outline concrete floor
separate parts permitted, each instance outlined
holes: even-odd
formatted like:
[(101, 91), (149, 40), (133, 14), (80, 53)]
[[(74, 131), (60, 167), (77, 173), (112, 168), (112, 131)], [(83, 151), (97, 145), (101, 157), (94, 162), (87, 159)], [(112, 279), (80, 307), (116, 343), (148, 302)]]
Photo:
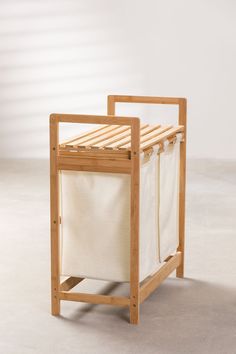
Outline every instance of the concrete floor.
[[(133, 326), (128, 323), (128, 313), (127, 309), (72, 303), (62, 303), (62, 317), (57, 318), (50, 316), (49, 209), (49, 189), (48, 164), (44, 161), (16, 161), (1, 161), (0, 184), (0, 196), (1, 233), (0, 242), (0, 282), (2, 288), (0, 294), (0, 354), (26, 354), (37, 353), (44, 354), (77, 353), (81, 354), (92, 353), (146, 353), (175, 353), (202, 353), (227, 354), (236, 353), (236, 256), (236, 162), (189, 160), (188, 169), (187, 219), (186, 226), (186, 278), (182, 280), (172, 277), (164, 282), (141, 307), (141, 322), (139, 326)], [(89, 283), (83, 287), (97, 289), (102, 287), (104, 292), (114, 291), (123, 294), (127, 292), (126, 286)]]

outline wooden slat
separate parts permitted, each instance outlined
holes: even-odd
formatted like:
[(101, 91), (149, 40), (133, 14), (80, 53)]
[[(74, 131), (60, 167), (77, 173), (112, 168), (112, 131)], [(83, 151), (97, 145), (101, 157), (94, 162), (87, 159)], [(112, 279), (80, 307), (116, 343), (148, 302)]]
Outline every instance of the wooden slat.
[(143, 284), (141, 285), (140, 292), (140, 301), (141, 303), (159, 286), (164, 280), (166, 278), (180, 265), (181, 261), (181, 252), (177, 252), (174, 256), (169, 259), (155, 274), (147, 278), (147, 280), (144, 280)]
[[(118, 148), (123, 145), (131, 142), (131, 136), (128, 137), (123, 139), (117, 142), (110, 144), (105, 147), (107, 149), (114, 149)], [(140, 131), (140, 135), (141, 137), (159, 128), (161, 126), (159, 125), (155, 125), (153, 126), (149, 126), (145, 128)]]
[(82, 133), (71, 138), (63, 141), (60, 145), (63, 146), (67, 144), (71, 145), (71, 143), (78, 139), (83, 138), (91, 134), (99, 131), (104, 129), (105, 128), (109, 126), (107, 125), (99, 125), (101, 126), (96, 129), (92, 129), (88, 131), (82, 132)]
[(130, 128), (127, 126), (122, 126), (120, 127), (116, 127), (116, 129), (111, 130), (111, 131), (104, 134), (104, 133), (96, 137), (97, 138), (90, 139), (84, 142), (80, 142), (73, 145), (75, 146), (86, 147), (93, 147), (94, 149), (96, 143), (102, 142), (123, 132), (128, 130)]
[(74, 277), (70, 277), (65, 280), (65, 281), (60, 284), (60, 290), (63, 291), (68, 291), (74, 287), (82, 281), (84, 280), (84, 278)]
[(61, 300), (72, 301), (83, 302), (95, 304), (105, 304), (119, 306), (129, 306), (130, 301), (129, 298), (118, 296), (103, 295), (84, 293), (79, 293), (75, 292), (73, 293), (69, 293), (61, 291), (59, 294)]
[(167, 139), (167, 138), (172, 136), (184, 130), (184, 128), (183, 126), (179, 126), (175, 128), (172, 128), (154, 138), (147, 141), (143, 143), (141, 143), (141, 147), (140, 147), (142, 151), (151, 147), (157, 144), (163, 140)]
[[(172, 126), (170, 125), (166, 125), (168, 126), (161, 126), (157, 129), (154, 130), (148, 134), (146, 134), (143, 136), (141, 136), (140, 144), (141, 144), (154, 138), (164, 132), (170, 129), (171, 129)], [(126, 144), (119, 147), (121, 149), (131, 149), (131, 144), (129, 143)]]
[(91, 133), (84, 137), (83, 137), (76, 139), (71, 143), (68, 143), (65, 145), (70, 146), (77, 146), (81, 144), (91, 140), (95, 138), (99, 137), (116, 129), (120, 127), (116, 125), (106, 125), (102, 130), (96, 131), (91, 131)]
[[(131, 131), (129, 127), (128, 130), (124, 131), (123, 133), (117, 134), (114, 136), (106, 140), (93, 145), (94, 148), (106, 148), (106, 146), (114, 143), (119, 141), (123, 139), (123, 138), (130, 137), (131, 133)], [(146, 128), (150, 125), (146, 124), (142, 124), (140, 128), (140, 133)]]
[(159, 135), (172, 128), (172, 126), (171, 125), (168, 125), (164, 126), (159, 126), (161, 127), (157, 129), (152, 132), (151, 133), (141, 137), (141, 139), (140, 144), (141, 144)]
[[(129, 152), (131, 149), (131, 145), (130, 140), (131, 140), (129, 127), (123, 127), (115, 126), (116, 128), (109, 132), (101, 135), (93, 139), (86, 137), (87, 141), (81, 145), (76, 145), (72, 147), (67, 145), (65, 146), (60, 146), (60, 155), (63, 155), (62, 151), (65, 150), (66, 151), (73, 150), (79, 153), (84, 152), (89, 152), (90, 150), (91, 155), (90, 156), (102, 158), (108, 158), (107, 151), (114, 152), (114, 158), (118, 157), (118, 151), (121, 153), (126, 152), (125, 158), (129, 158)], [(145, 127), (145, 124), (140, 131), (140, 140), (141, 144), (140, 147), (141, 151), (145, 150), (163, 141), (168, 138), (174, 137), (176, 133), (183, 131), (183, 126), (172, 127), (171, 125), (162, 126), (158, 125)], [(75, 156), (75, 155), (64, 153), (64, 155)], [(99, 150), (99, 156), (95, 153)], [(129, 135), (124, 138), (122, 137), (125, 135)], [(84, 157), (81, 154), (77, 156)], [(114, 143), (110, 143), (112, 139)]]
[[(128, 126), (114, 126), (115, 128), (107, 133), (105, 127), (103, 130), (103, 134), (101, 134), (101, 131), (94, 133), (99, 135), (94, 138), (90, 139), (91, 135), (81, 139), (88, 139), (83, 143), (77, 141), (76, 145), (72, 146), (60, 146), (60, 156), (65, 156), (87, 158), (89, 157), (103, 159), (110, 159), (114, 158), (119, 160), (119, 156), (122, 159), (129, 159), (130, 157), (131, 144), (130, 129)], [(140, 131), (140, 151), (144, 151), (161, 142), (169, 138), (173, 138), (178, 132), (182, 132), (185, 128), (182, 126), (173, 127), (170, 125), (162, 126), (158, 125), (152, 126), (147, 126), (143, 125)], [(106, 155), (107, 150), (114, 153), (114, 156)], [(91, 155), (82, 155), (81, 152), (90, 152)], [(118, 154), (123, 152), (127, 154), (125, 156), (123, 155), (118, 156)], [(73, 155), (71, 149), (78, 153), (77, 155)], [(66, 151), (70, 151), (70, 153), (66, 153)], [(99, 152), (99, 155), (95, 152)], [(83, 166), (83, 163), (79, 165)], [(63, 154), (63, 150), (65, 151)]]

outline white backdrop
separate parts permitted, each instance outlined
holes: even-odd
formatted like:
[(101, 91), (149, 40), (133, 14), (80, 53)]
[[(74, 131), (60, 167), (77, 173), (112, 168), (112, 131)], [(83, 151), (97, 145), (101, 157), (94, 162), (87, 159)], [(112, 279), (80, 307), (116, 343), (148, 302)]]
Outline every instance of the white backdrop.
[[(235, 130), (236, 126), (235, 92), (236, 72), (236, 23), (235, 18), (236, 4), (235, 0), (171, 0), (167, 1), (155, 0), (52, 0), (0, 0), (1, 9), (0, 20), (0, 157), (9, 157), (26, 158), (30, 157), (43, 158), (48, 156), (48, 117), (51, 112), (80, 113), (95, 113), (102, 114), (106, 112), (106, 94), (132, 94), (166, 96), (182, 96), (188, 98), (188, 156), (204, 158), (236, 158)], [(132, 106), (132, 111), (122, 106), (118, 113), (127, 113), (153, 120), (163, 118), (169, 121), (176, 111), (171, 107), (166, 114), (162, 109)]]

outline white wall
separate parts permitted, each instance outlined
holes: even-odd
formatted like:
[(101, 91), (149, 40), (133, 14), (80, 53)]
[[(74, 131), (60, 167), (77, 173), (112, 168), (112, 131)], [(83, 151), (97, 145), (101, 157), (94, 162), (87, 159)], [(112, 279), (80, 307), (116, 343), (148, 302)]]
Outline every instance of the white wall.
[[(193, 157), (207, 157), (236, 158), (235, 130), (236, 126), (235, 92), (236, 72), (236, 23), (235, 18), (236, 0), (171, 0), (167, 1), (153, 0), (51, 0), (0, 0), (0, 120), (0, 157), (48, 157), (48, 117), (51, 112), (84, 113), (96, 113), (101, 114), (106, 112), (106, 95), (110, 93), (170, 96), (183, 96), (188, 98), (188, 156)], [(133, 106), (126, 111), (130, 114), (143, 116), (147, 118), (166, 117), (163, 108), (146, 108)], [(172, 106), (166, 116), (167, 121), (176, 113)], [(119, 109), (119, 113), (125, 113), (125, 109)]]

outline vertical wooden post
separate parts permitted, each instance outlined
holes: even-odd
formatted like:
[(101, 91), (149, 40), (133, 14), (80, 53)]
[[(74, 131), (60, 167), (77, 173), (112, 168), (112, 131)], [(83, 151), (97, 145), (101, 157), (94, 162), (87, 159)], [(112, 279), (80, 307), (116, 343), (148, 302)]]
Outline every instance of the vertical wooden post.
[(176, 271), (176, 276), (181, 278), (184, 277), (184, 264), (185, 242), (185, 196), (186, 174), (186, 144), (187, 134), (186, 109), (187, 111), (186, 103), (186, 99), (180, 99), (179, 108), (179, 125), (184, 125), (185, 128), (184, 135), (185, 133), (184, 140), (180, 145), (180, 154), (179, 187), (179, 244), (178, 251), (180, 251), (182, 255), (181, 259), (181, 263)]
[(115, 103), (114, 96), (110, 95), (107, 98), (107, 114), (110, 115), (115, 115)]
[(139, 206), (140, 184), (140, 120), (136, 118), (132, 120), (131, 131), (131, 201), (130, 224), (130, 323), (135, 324), (139, 324), (139, 308), (140, 304), (139, 283)]
[[(133, 117), (131, 128), (131, 195), (131, 199), (130, 206), (131, 204), (130, 215), (130, 324), (138, 324), (139, 322), (140, 294), (139, 277), (139, 213), (140, 208), (139, 204), (140, 192), (140, 121), (138, 118), (134, 119)], [(111, 95), (107, 99), (107, 115), (115, 115), (115, 97)]]
[(59, 124), (57, 119), (54, 115), (50, 115), (50, 200), (51, 222), (51, 311), (52, 315), (60, 315), (60, 301), (59, 297), (60, 283), (60, 260), (59, 256), (60, 252), (59, 235), (59, 184), (58, 165), (57, 161), (58, 157), (59, 129)]

